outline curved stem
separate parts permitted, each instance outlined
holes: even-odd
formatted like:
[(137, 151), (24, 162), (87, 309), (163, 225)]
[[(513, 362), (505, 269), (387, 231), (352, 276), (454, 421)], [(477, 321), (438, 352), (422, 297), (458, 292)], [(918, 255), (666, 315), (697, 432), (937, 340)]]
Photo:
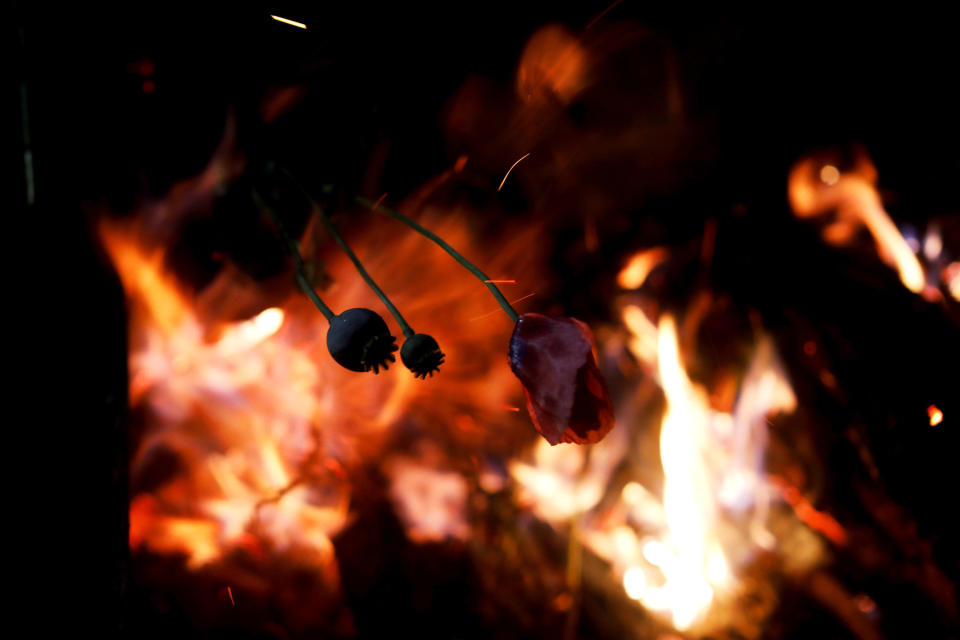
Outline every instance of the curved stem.
[(519, 317), (517, 313), (503, 295), (497, 286), (491, 282), (489, 277), (454, 249), (441, 238), (416, 222), (400, 213), (373, 202), (365, 198), (358, 196), (353, 199), (358, 203), (373, 210), (381, 212), (400, 221), (431, 240), (437, 244), (474, 275), (489, 289), (500, 305), (515, 324)]
[(361, 276), (381, 300), (399, 324), (404, 335), (408, 339), (414, 336), (414, 331), (386, 295), (369, 275), (358, 258), (349, 247), (341, 236), (324, 211), (311, 201), (314, 209), (341, 248), (349, 257)]
[(295, 270), (298, 283), (302, 289), (329, 322), (336, 315), (318, 296), (306, 276), (304, 270), (304, 264), (296, 243), (289, 234), (275, 211), (264, 203), (257, 192), (253, 190), (253, 197), (258, 206), (262, 211), (266, 212), (278, 228), (295, 262)]
[(340, 247), (347, 255), (353, 263), (358, 272), (367, 284), (381, 300), (398, 323), (406, 339), (412, 338), (415, 333), (398, 310), (370, 276), (359, 259), (347, 244), (322, 208), (287, 170), (279, 169), (303, 194), (310, 204), (312, 209), (319, 217)]

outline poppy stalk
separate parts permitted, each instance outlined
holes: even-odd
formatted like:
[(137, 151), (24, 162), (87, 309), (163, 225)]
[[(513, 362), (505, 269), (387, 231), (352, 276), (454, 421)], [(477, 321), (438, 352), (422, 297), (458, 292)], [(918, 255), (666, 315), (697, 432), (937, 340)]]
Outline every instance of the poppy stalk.
[(536, 313), (518, 314), (490, 278), (437, 235), (404, 215), (358, 196), (356, 202), (400, 221), (439, 245), (486, 286), (514, 323), (514, 328), (509, 347), (510, 368), (523, 386), (529, 415), (537, 431), (552, 445), (564, 442), (582, 444), (595, 443), (602, 439), (614, 425), (614, 415), (608, 389), (597, 363), (592, 332), (583, 321), (566, 317), (550, 317)]

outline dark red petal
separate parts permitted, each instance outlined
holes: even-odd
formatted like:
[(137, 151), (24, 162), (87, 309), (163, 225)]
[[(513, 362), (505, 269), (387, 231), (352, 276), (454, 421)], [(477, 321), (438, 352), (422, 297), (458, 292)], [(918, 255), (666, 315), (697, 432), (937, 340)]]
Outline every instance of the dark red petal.
[(599, 441), (613, 427), (614, 419), (608, 391), (593, 354), (593, 339), (589, 327), (576, 319), (550, 317), (532, 313), (521, 316), (516, 325), (510, 344), (511, 369), (523, 384), (529, 412), (534, 425), (544, 438), (553, 445), (563, 442), (590, 443)]

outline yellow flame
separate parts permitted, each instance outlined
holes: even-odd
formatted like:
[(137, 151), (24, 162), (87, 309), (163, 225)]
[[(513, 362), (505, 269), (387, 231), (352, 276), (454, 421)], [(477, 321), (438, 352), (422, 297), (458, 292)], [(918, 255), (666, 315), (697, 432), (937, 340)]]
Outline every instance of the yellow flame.
[(628, 344), (629, 351), (642, 362), (651, 365), (657, 361), (657, 328), (639, 306), (629, 305), (622, 310), (622, 319), (631, 335)]
[(661, 457), (664, 470), (664, 503), (670, 542), (658, 565), (665, 575), (666, 585), (643, 593), (641, 601), (655, 608), (666, 608), (671, 612), (674, 625), (679, 629), (687, 629), (710, 605), (714, 592), (706, 577), (708, 564), (716, 554), (723, 554), (715, 537), (716, 506), (711, 499), (711, 484), (699, 448), (706, 442), (709, 424), (708, 401), (705, 392), (690, 381), (681, 363), (675, 323), (669, 315), (660, 321), (658, 344), (658, 362), (661, 381), (667, 400), (667, 409), (663, 419), (660, 439)]
[[(774, 548), (775, 540), (765, 525), (772, 491), (762, 469), (767, 440), (767, 415), (773, 412), (790, 412), (796, 408), (796, 399), (770, 338), (761, 334), (731, 412), (718, 412), (710, 407), (707, 392), (688, 377), (681, 360), (674, 318), (666, 314), (656, 327), (638, 307), (628, 306), (622, 316), (632, 336), (629, 349), (646, 364), (654, 366), (668, 403), (660, 431), (661, 460), (664, 473), (664, 487), (662, 503), (637, 481), (628, 482), (620, 493), (622, 507), (629, 520), (657, 533), (639, 540), (632, 530), (591, 531), (584, 537), (593, 550), (624, 571), (622, 576), (625, 592), (650, 610), (669, 616), (677, 629), (687, 629), (701, 621), (719, 594), (729, 591), (738, 584), (730, 553), (742, 559), (744, 547)], [(720, 539), (717, 531), (742, 513), (748, 515), (738, 539)]]

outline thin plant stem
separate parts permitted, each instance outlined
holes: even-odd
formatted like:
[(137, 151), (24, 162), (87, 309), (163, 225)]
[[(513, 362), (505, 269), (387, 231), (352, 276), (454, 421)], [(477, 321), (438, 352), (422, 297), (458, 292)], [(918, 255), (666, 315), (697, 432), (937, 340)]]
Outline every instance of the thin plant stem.
[(490, 278), (453, 248), (440, 237), (411, 219), (402, 214), (362, 197), (358, 196), (354, 200), (359, 204), (385, 214), (398, 220), (434, 242), (442, 248), (464, 267), (479, 279), (490, 291), (503, 309), (515, 324), (518, 320), (519, 316), (494, 283), (490, 282)]
[(353, 263), (358, 272), (367, 284), (381, 300), (398, 323), (406, 339), (412, 338), (416, 334), (391, 301), (370, 276), (359, 259), (347, 244), (322, 208), (299, 183), (293, 175), (281, 167), (280, 171), (291, 180), (304, 195), (310, 204), (312, 209), (324, 224), (342, 250), (344, 251)]
[(289, 252), (293, 256), (295, 263), (295, 269), (297, 280), (301, 288), (330, 323), (336, 314), (319, 298), (305, 274), (304, 264), (296, 243), (288, 233), (276, 212), (264, 203), (255, 190), (253, 197), (259, 208), (267, 214), (278, 228)]

